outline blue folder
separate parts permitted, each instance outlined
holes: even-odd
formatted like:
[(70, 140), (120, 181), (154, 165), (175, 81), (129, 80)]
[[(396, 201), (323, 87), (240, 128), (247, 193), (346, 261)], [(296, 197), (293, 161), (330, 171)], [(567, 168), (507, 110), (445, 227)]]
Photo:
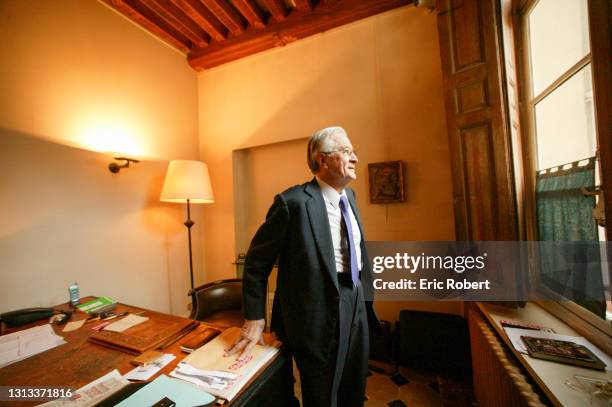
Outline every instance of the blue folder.
[(215, 397), (191, 384), (182, 380), (171, 378), (165, 375), (161, 375), (152, 382), (148, 384), (117, 405), (123, 407), (140, 407), (151, 406), (166, 397), (175, 402), (177, 407), (212, 406), (215, 400)]

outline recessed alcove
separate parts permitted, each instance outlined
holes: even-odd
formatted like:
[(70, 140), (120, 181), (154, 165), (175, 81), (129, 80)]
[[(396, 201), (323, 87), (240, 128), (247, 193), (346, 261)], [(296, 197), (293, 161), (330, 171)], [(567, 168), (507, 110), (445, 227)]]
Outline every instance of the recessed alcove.
[(308, 167), (306, 158), (307, 138), (268, 144), (242, 149), (234, 150), (232, 154), (233, 172), (235, 231), (235, 240), (236, 254), (245, 253), (257, 229), (263, 222), (269, 208), (273, 202), (275, 195), (294, 185), (301, 184), (311, 179), (313, 176)]

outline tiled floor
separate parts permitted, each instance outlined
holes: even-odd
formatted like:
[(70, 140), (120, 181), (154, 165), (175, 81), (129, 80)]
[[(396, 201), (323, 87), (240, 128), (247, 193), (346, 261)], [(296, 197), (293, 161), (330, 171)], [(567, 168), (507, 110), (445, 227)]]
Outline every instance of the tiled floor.
[[(473, 400), (471, 386), (467, 383), (456, 380), (442, 378), (430, 373), (422, 372), (399, 366), (399, 371), (395, 373), (392, 366), (381, 366), (385, 368), (380, 370), (381, 364), (376, 364), (377, 369), (371, 369), (367, 382), (366, 395), (368, 399), (365, 404), (366, 407), (427, 407), (432, 406), (455, 407), (466, 407), (476, 405)], [(294, 377), (296, 377), (295, 394), (301, 400), (301, 391), (299, 383), (299, 376), (294, 366)]]
[(441, 406), (441, 401), (436, 376), (431, 374), (421, 373), (400, 366), (398, 373), (392, 375), (376, 372), (370, 370), (371, 374), (368, 378), (366, 390), (366, 395), (368, 398), (365, 405), (368, 407), (400, 407), (407, 406), (411, 407), (430, 406)]

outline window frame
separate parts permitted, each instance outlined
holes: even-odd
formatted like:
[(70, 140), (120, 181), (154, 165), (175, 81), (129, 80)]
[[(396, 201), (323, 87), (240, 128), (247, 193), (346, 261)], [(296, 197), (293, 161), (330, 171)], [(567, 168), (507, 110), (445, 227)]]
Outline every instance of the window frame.
[[(524, 212), (525, 238), (530, 241), (538, 240), (536, 203), (535, 194), (535, 179), (537, 156), (535, 106), (588, 65), (591, 65), (591, 79), (595, 98), (597, 93), (593, 59), (593, 30), (591, 21), (593, 0), (587, 0), (587, 10), (589, 21), (590, 48), (589, 52), (557, 78), (537, 95), (533, 95), (533, 83), (529, 42), (529, 14), (540, 0), (518, 0), (515, 15), (517, 59), (521, 119), (525, 125), (521, 134), (522, 144), (524, 199), (525, 210)], [(612, 321), (601, 319), (586, 309), (571, 301), (534, 301), (538, 304), (607, 352), (612, 354)], [(538, 259), (534, 253), (530, 253), (528, 261), (530, 286), (549, 297), (561, 299), (560, 295), (543, 286), (539, 274)], [(600, 130), (598, 113), (594, 111), (597, 143), (600, 147)], [(596, 164), (601, 167), (601, 161), (598, 154)], [(601, 182), (603, 188), (607, 177), (602, 177)], [(606, 241), (611, 237), (606, 228)]]

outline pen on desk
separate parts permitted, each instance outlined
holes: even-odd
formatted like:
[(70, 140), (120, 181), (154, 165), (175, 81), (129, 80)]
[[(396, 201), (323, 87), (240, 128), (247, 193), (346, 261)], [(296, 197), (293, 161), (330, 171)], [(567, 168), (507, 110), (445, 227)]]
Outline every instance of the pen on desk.
[(100, 320), (100, 317), (98, 316), (94, 316), (87, 318), (85, 321), (85, 323), (89, 323)]
[(101, 319), (103, 321), (104, 321), (120, 317), (124, 316), (129, 314), (129, 312), (122, 312), (124, 313), (112, 315)]
[(114, 313), (105, 317), (99, 316), (101, 315), (89, 317), (90, 318), (86, 319), (85, 323), (88, 323), (96, 321), (104, 321), (119, 317), (125, 316), (126, 315), (130, 313), (128, 312), (124, 312), (120, 314), (114, 314)]
[(98, 331), (100, 331), (106, 326), (110, 324), (110, 322), (102, 322), (102, 323), (90, 329), (100, 332)]

